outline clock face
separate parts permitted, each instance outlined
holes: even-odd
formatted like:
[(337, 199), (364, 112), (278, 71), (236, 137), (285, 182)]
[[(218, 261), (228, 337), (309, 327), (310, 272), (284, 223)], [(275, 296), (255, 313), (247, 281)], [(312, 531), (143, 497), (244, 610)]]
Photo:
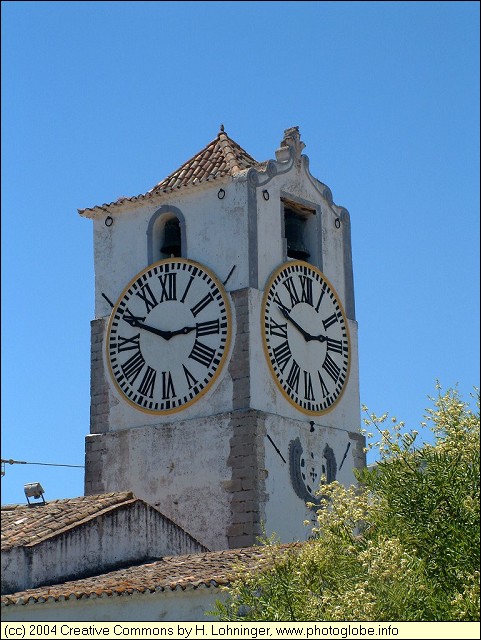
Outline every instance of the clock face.
[(340, 399), (348, 381), (350, 362), (350, 342), (346, 318), (340, 301), (333, 287), (319, 269), (303, 261), (289, 261), (277, 269), (271, 277), (264, 295), (262, 307), (262, 329), (264, 349), (271, 372), (279, 388), (288, 401), (304, 413), (317, 415), (330, 411)]
[(208, 390), (220, 372), (228, 355), (231, 333), (229, 302), (223, 286), (206, 267), (187, 259), (175, 258), (160, 261), (143, 270), (127, 286), (113, 309), (108, 327), (106, 345), (109, 368), (117, 389), (131, 405), (146, 412), (157, 414), (166, 414), (178, 411), (192, 404)]

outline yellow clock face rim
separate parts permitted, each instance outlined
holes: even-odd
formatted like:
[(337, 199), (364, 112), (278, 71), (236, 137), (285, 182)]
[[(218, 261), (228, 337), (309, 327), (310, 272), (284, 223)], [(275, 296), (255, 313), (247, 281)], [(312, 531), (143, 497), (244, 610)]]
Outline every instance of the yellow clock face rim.
[[(232, 334), (231, 310), (228, 295), (222, 283), (212, 271), (202, 264), (189, 259), (179, 258), (168, 258), (154, 263), (145, 268), (132, 278), (124, 288), (112, 310), (107, 329), (105, 344), (106, 359), (110, 376), (120, 397), (134, 408), (147, 414), (160, 416), (173, 414), (184, 410), (194, 404), (209, 391), (223, 370), (225, 363), (229, 356)], [(192, 385), (192, 397), (176, 406), (171, 406), (168, 402), (165, 408), (153, 408), (148, 401), (141, 404), (131, 399), (128, 394), (129, 389), (124, 390), (119, 383), (118, 365), (113, 364), (112, 355), (112, 345), (114, 326), (118, 325), (120, 311), (118, 307), (125, 306), (125, 300), (133, 297), (132, 289), (138, 283), (149, 273), (181, 265), (180, 269), (208, 283), (210, 289), (220, 296), (221, 300), (218, 304), (222, 317), (220, 333), (222, 339), (218, 349), (222, 353), (213, 361), (217, 363), (214, 370), (208, 372), (208, 379), (203, 380), (197, 391), (194, 383), (185, 378)], [(196, 336), (200, 332), (195, 330), (197, 314), (189, 322), (189, 336), (175, 336), (174, 340), (187, 340), (192, 336), (191, 340), (197, 342)], [(198, 352), (200, 360), (207, 357), (205, 349)], [(165, 378), (163, 382), (166, 390), (172, 389), (169, 385), (169, 379)], [(187, 298), (190, 293), (189, 287), (184, 283), (184, 294)], [(186, 307), (198, 301), (192, 298)], [(200, 306), (193, 304), (194, 308)], [(158, 339), (162, 343), (160, 335)], [(175, 333), (180, 334), (177, 329)]]
[[(278, 388), (285, 399), (297, 410), (307, 415), (323, 415), (332, 411), (339, 403), (345, 391), (349, 379), (351, 359), (351, 344), (347, 318), (339, 297), (333, 285), (318, 268), (306, 262), (299, 260), (290, 260), (276, 268), (269, 278), (265, 289), (261, 307), (261, 330), (264, 354), (271, 374)], [(282, 276), (285, 272), (287, 278), (289, 272), (306, 275), (310, 272), (315, 280), (319, 283), (325, 283), (325, 291), (329, 291), (329, 297), (340, 316), (340, 324), (344, 330), (342, 340), (343, 350), (346, 354), (346, 361), (341, 371), (343, 379), (341, 387), (330, 404), (324, 407), (313, 408), (314, 402), (297, 401), (298, 394), (293, 394), (287, 390), (286, 375), (280, 374), (278, 364), (273, 356), (273, 345), (268, 328), (269, 309), (274, 293), (282, 283)], [(324, 330), (320, 319), (318, 330), (306, 324), (303, 328), (314, 335)], [(285, 288), (283, 302), (288, 306), (288, 301), (293, 302)], [(305, 292), (297, 291), (300, 302)], [(322, 370), (322, 375), (329, 380), (329, 376)], [(317, 345), (317, 341), (313, 340), (308, 344)], [(291, 327), (291, 323), (286, 320), (284, 324)], [(319, 361), (319, 374), (323, 363)], [(283, 338), (279, 338), (278, 347), (281, 343)], [(327, 367), (327, 371), (332, 371), (332, 367)], [(337, 372), (337, 363), (331, 366), (336, 368)], [(307, 372), (303, 372), (305, 377)]]

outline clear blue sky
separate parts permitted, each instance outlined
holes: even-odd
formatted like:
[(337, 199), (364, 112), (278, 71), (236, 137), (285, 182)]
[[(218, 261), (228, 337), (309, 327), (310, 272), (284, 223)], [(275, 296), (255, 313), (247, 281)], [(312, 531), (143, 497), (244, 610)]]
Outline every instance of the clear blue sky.
[[(273, 158), (286, 127), (299, 126), (312, 174), (331, 188), (336, 203), (350, 210), (359, 337), (361, 402), (377, 413), (388, 411), (416, 429), (438, 378), (445, 387), (457, 384), (466, 400), (479, 378), (479, 2), (64, 2), (2, 2), (2, 458), (36, 462), (83, 465), (85, 436), (89, 431), (90, 322), (93, 317), (94, 284), (92, 226), (76, 210), (145, 192), (213, 140), (222, 122), (228, 134), (259, 161)], [(2, 482), (2, 503), (25, 502), (23, 484), (40, 480), (47, 499), (83, 495), (83, 469), (9, 464)]]

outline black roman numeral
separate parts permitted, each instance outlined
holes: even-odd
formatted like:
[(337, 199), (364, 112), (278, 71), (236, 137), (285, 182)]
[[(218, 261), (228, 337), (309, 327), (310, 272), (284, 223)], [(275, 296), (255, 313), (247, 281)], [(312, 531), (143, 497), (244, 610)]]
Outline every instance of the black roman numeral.
[(169, 370), (168, 372), (162, 371), (162, 397), (164, 400), (168, 400), (176, 396), (171, 374)]
[(145, 321), (145, 317), (135, 316), (132, 314), (130, 310), (126, 307), (124, 312), (123, 313), (122, 319), (127, 322), (131, 327), (132, 325), (132, 320), (136, 320), (141, 322)]
[(328, 353), (326, 356), (324, 362), (322, 366), (331, 378), (332, 378), (336, 383), (340, 373), (340, 369), (336, 363), (332, 359)]
[(324, 329), (326, 330), (332, 325), (338, 322), (338, 314), (334, 313), (325, 320), (321, 321), (323, 322)]
[(282, 324), (278, 324), (276, 321), (271, 318), (270, 319), (270, 325), (269, 329), (270, 335), (278, 336), (282, 338), (287, 339), (287, 323)]
[(141, 298), (144, 302), (146, 306), (146, 312), (149, 313), (151, 309), (155, 308), (158, 303), (154, 296), (154, 295), (148, 283), (146, 283), (141, 289), (140, 291), (136, 292), (136, 295)]
[(325, 384), (320, 371), (318, 371), (319, 380), (320, 380), (321, 389), (323, 396), (323, 398), (326, 398), (329, 394), (329, 392), (327, 387)]
[(125, 351), (135, 349), (140, 351), (140, 333), (130, 338), (125, 338), (119, 335), (118, 340), (117, 350), (119, 353)]
[(192, 313), (195, 317), (215, 299), (210, 291), (206, 296), (199, 301), (195, 306), (190, 309)]
[(298, 391), (300, 376), (300, 368), (297, 362), (293, 360), (290, 371), (287, 377), (286, 382), (289, 387), (298, 395)]
[(327, 283), (323, 283), (321, 291), (317, 304), (315, 308), (316, 312), (319, 312), (319, 309), (323, 298), (325, 294), (326, 284)]
[(290, 359), (292, 354), (290, 348), (288, 341), (287, 340), (282, 343), (273, 349), (274, 356), (277, 363), (281, 372), (285, 371), (284, 370), (286, 365)]
[(216, 334), (220, 333), (220, 323), (218, 318), (216, 320), (199, 323), (196, 324), (196, 335), (197, 337), (205, 335)]
[(301, 286), (301, 301), (313, 306), (313, 298), (312, 283), (312, 279), (307, 276), (299, 275), (300, 282)]
[(291, 303), (291, 308), (300, 302), (299, 296), (292, 279), (292, 275), (283, 282), (283, 284), (286, 288), (289, 294)]
[(183, 363), (183, 368), (185, 377), (188, 385), (189, 390), (191, 389), (198, 384), (198, 381), (185, 366)]
[(194, 277), (195, 276), (191, 275), (188, 283), (187, 284), (181, 299), (180, 302), (183, 303), (184, 303), (186, 297), (192, 283), (194, 279)]
[(152, 398), (154, 390), (156, 377), (156, 371), (148, 365), (147, 370), (138, 389), (139, 393), (147, 397)]
[(281, 300), (277, 291), (274, 296), (273, 301), (282, 309), (287, 312), (290, 312), (291, 308), (286, 306)]
[(176, 293), (176, 283), (177, 273), (166, 273), (168, 274), (158, 276), (161, 287), (161, 296), (159, 302), (161, 303), (165, 301), (173, 300), (177, 300)]
[(335, 353), (342, 354), (343, 349), (341, 340), (337, 340), (329, 338), (327, 338), (327, 350)]
[(188, 357), (198, 362), (206, 367), (210, 367), (214, 358), (215, 354), (215, 350), (208, 346), (196, 340), (189, 356)]
[(140, 350), (139, 350), (130, 357), (126, 362), (121, 365), (121, 368), (126, 379), (132, 384), (134, 383), (145, 363), (145, 361)]
[(304, 396), (305, 400), (310, 401), (314, 401), (315, 397), (314, 396), (312, 381), (310, 372), (304, 371), (303, 370), (304, 376)]

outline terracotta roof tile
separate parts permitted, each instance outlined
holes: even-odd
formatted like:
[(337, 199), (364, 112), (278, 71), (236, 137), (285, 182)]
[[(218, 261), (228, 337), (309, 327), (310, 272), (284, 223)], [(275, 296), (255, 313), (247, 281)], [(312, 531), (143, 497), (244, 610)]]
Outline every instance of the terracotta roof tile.
[(114, 492), (100, 495), (84, 496), (69, 499), (55, 500), (45, 504), (25, 505), (7, 505), (1, 507), (1, 551), (15, 547), (33, 545), (82, 523), (120, 505), (134, 502), (138, 500), (132, 492)]
[[(264, 557), (264, 547), (252, 547), (222, 551), (165, 557), (161, 560), (117, 570), (101, 575), (50, 586), (41, 587), (1, 597), (2, 606), (71, 599), (92, 598), (137, 593), (151, 593), (161, 591), (168, 591), (216, 587), (229, 584), (239, 563), (248, 568), (253, 568), (259, 565)], [(301, 543), (294, 543), (279, 546), (281, 552), (299, 547)]]
[(134, 201), (151, 197), (158, 194), (167, 192), (190, 186), (194, 186), (225, 176), (233, 176), (246, 169), (253, 167), (257, 167), (259, 163), (226, 134), (222, 125), (221, 130), (215, 139), (175, 171), (144, 194), (128, 198), (122, 197), (115, 201), (91, 208), (79, 209), (79, 214), (99, 208), (109, 208), (127, 201)]

